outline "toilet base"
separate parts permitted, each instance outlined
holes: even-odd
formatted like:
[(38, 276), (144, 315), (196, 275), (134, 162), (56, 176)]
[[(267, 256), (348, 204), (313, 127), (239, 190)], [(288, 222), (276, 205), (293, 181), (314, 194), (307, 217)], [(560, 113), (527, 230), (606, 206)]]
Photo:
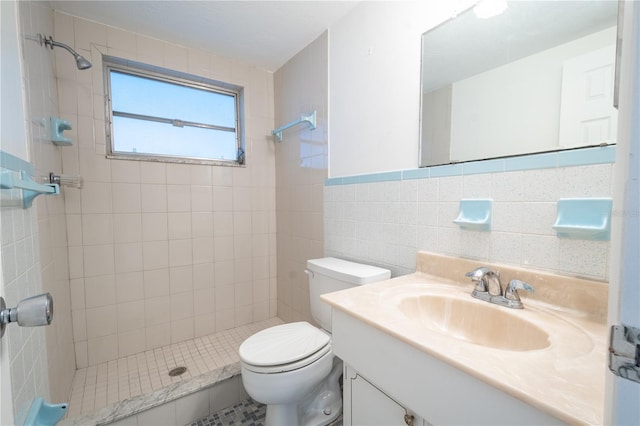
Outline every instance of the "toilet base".
[(310, 393), (308, 397), (297, 404), (277, 404), (267, 405), (266, 412), (265, 426), (324, 426), (329, 424), (338, 418), (342, 412), (342, 394), (339, 381), (342, 371), (342, 362), (339, 358), (334, 357), (331, 371), (328, 377)]

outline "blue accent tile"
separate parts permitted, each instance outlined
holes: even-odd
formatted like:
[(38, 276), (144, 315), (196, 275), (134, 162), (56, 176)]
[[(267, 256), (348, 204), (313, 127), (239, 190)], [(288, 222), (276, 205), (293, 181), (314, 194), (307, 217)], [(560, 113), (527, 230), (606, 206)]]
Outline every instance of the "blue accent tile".
[(430, 176), (430, 168), (427, 167), (423, 168), (406, 170), (402, 171), (402, 179), (420, 179), (429, 178)]
[(400, 171), (395, 171), (391, 172), (378, 173), (379, 179), (377, 180), (381, 182), (388, 181), (398, 181), (402, 179), (402, 172)]
[(504, 159), (491, 159), (493, 160), (476, 161), (465, 163), (463, 165), (463, 174), (466, 175), (489, 173), (503, 172), (505, 167)]
[(342, 183), (343, 178), (339, 178), (339, 177), (337, 178), (329, 178), (325, 179), (325, 183), (324, 181), (325, 186), (330, 186), (341, 185)]
[(505, 171), (529, 170), (536, 169), (554, 168), (557, 167), (558, 161), (558, 154), (555, 152), (552, 153), (548, 153), (529, 155), (510, 158), (505, 158)]
[(360, 177), (362, 176), (348, 176), (342, 178), (342, 184), (344, 185), (351, 184), (355, 184), (360, 183)]
[(505, 158), (494, 159), (429, 167), (399, 171), (377, 173), (325, 179), (325, 186), (391, 181), (406, 179), (427, 179), (433, 177), (441, 177), (512, 171), (540, 169), (597, 164), (615, 163), (616, 149), (615, 145), (600, 147), (595, 147), (535, 154)]
[(435, 166), (430, 168), (430, 177), (441, 177), (454, 176), (458, 176), (463, 174), (463, 164), (450, 164), (452, 165)]
[(379, 175), (377, 174), (364, 174), (366, 175), (355, 176), (353, 176), (357, 178), (357, 182), (360, 183), (367, 183), (378, 182), (379, 180)]
[(565, 151), (559, 152), (558, 166), (562, 167), (596, 164), (615, 163), (616, 151), (615, 146), (611, 145), (610, 146), (598, 147)]

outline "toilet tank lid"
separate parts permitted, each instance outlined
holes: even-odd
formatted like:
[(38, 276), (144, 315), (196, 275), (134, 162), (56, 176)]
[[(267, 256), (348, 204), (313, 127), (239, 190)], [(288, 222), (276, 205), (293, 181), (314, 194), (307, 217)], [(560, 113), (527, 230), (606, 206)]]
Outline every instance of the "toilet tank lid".
[(383, 280), (390, 278), (390, 270), (370, 265), (353, 262), (331, 257), (324, 257), (326, 258), (311, 259), (307, 261), (307, 269), (316, 273), (322, 274), (332, 278), (357, 285), (360, 285)]

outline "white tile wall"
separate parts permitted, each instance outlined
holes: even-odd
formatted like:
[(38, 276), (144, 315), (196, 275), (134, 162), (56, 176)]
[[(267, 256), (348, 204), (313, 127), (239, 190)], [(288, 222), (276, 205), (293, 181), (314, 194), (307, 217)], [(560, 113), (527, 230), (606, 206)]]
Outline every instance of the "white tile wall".
[[(64, 193), (59, 196), (41, 196), (36, 199), (32, 208), (13, 212), (13, 221), (5, 220), (6, 225), (13, 223), (13, 238), (5, 227), (2, 232), (3, 258), (15, 250), (16, 256), (10, 256), (9, 264), (16, 262), (16, 278), (23, 282), (16, 282), (3, 272), (5, 286), (17, 286), (17, 293), (12, 293), (8, 304), (15, 305), (20, 299), (44, 292), (52, 293), (55, 306), (55, 316), (51, 326), (35, 329), (10, 330), (14, 355), (20, 353), (23, 372), (13, 377), (14, 398), (18, 422), (21, 406), (37, 395), (48, 398), (53, 401), (64, 401), (70, 388), (75, 365), (69, 283), (70, 268), (68, 260)], [(35, 180), (52, 172), (62, 173), (61, 149), (51, 144), (49, 118), (59, 116), (57, 105), (58, 98), (54, 75), (54, 53), (39, 45), (36, 34), (53, 35), (53, 13), (47, 5), (39, 2), (20, 1), (18, 10), (23, 59), (22, 64), (25, 94), (29, 159), (35, 167)], [(12, 242), (14, 248), (5, 245)]]
[[(327, 126), (328, 96), (326, 90), (328, 84), (327, 65), (327, 35), (326, 32), (300, 52), (275, 73), (276, 110), (276, 123), (281, 125), (313, 110), (317, 110), (317, 129), (312, 131), (306, 130), (303, 126), (286, 131), (283, 143), (276, 144), (277, 182), (277, 222), (278, 316), (286, 321), (306, 320), (311, 321), (307, 278), (304, 273), (307, 259), (323, 257), (322, 205), (323, 201), (322, 185), (327, 175), (327, 159), (328, 151)], [(254, 274), (259, 272), (262, 277), (267, 278), (265, 271), (269, 269), (267, 257), (262, 257), (259, 265), (254, 262)], [(258, 241), (254, 238), (252, 242), (254, 249), (263, 253), (268, 250), (269, 241), (264, 240)], [(267, 298), (267, 293), (262, 288), (254, 288), (254, 297)], [(252, 224), (264, 230), (268, 225), (265, 220), (256, 221), (252, 216)], [(308, 81), (314, 81), (313, 85), (309, 86)]]
[[(274, 124), (272, 74), (245, 64), (56, 12), (54, 16), (56, 40), (70, 45), (92, 61), (94, 68), (84, 73), (76, 72), (63, 60), (56, 61), (60, 107), (65, 118), (78, 125), (74, 146), (63, 150), (64, 173), (82, 175), (86, 183), (81, 190), (69, 190), (66, 198), (69, 250), (69, 270), (75, 291), (73, 308), (74, 337), (78, 367), (85, 367), (126, 355), (276, 316), (276, 274), (275, 255), (275, 219), (275, 158), (272, 139), (268, 136)], [(247, 166), (239, 168), (105, 159), (102, 54), (112, 55), (243, 86), (245, 91), (246, 140)], [(251, 248), (254, 240), (261, 242), (258, 249)], [(264, 297), (253, 298), (252, 288)]]
[[(494, 262), (512, 264), (600, 280), (608, 280), (609, 242), (558, 239), (551, 226), (555, 222), (557, 199), (564, 197), (611, 197), (613, 164), (596, 165), (500, 173), (330, 186), (325, 186), (325, 249), (327, 254), (384, 266), (392, 270), (394, 277), (415, 271), (415, 254), (418, 249)], [(457, 217), (460, 198), (492, 198), (493, 203), (491, 232), (483, 232), (462, 230), (451, 221)]]
[[(9, 307), (13, 307), (24, 298), (42, 293), (43, 289), (40, 272), (41, 267), (38, 246), (38, 232), (37, 213), (35, 208), (27, 209), (9, 207), (12, 201), (21, 202), (22, 198), (19, 190), (3, 191), (2, 208), (0, 212), (2, 267), (2, 280), (4, 297)], [(46, 349), (45, 328), (23, 328), (14, 324), (7, 327), (4, 338), (8, 339), (14, 419), (18, 423), (24, 421), (27, 412), (34, 398), (38, 396), (49, 398), (49, 381)]]

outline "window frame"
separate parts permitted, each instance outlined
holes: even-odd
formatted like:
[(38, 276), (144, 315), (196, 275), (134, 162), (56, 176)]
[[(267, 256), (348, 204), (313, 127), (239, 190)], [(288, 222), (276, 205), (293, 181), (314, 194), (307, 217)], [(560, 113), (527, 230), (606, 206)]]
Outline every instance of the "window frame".
[[(110, 56), (102, 55), (105, 99), (106, 158), (115, 159), (179, 163), (230, 166), (245, 166), (244, 115), (244, 88), (239, 86), (164, 68)], [(112, 97), (110, 76), (112, 71), (127, 74), (134, 76), (225, 95), (233, 96), (235, 101), (235, 122), (236, 158), (231, 160), (186, 156), (180, 156), (159, 154), (122, 152), (114, 150), (114, 142)], [(217, 130), (229, 130), (231, 127), (218, 126), (211, 124), (191, 122), (161, 117), (147, 116), (140, 114), (121, 113), (116, 112), (115, 116), (138, 119), (153, 122), (161, 122), (180, 127), (187, 126)]]

